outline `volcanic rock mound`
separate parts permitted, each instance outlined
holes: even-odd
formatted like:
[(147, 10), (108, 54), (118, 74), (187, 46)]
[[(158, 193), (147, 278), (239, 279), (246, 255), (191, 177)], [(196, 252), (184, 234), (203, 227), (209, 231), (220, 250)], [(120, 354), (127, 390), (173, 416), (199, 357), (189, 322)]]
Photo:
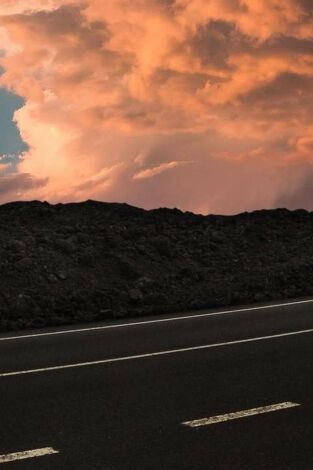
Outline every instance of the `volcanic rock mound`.
[(291, 212), (285, 209), (245, 213), (235, 216), (205, 216), (184, 213), (176, 209), (162, 209), (147, 211), (126, 205), (88, 201), (83, 203), (51, 205), (45, 202), (14, 202), (0, 207), (0, 329), (4, 330), (53, 325), (182, 311), (309, 295), (313, 295), (313, 214), (302, 210)]

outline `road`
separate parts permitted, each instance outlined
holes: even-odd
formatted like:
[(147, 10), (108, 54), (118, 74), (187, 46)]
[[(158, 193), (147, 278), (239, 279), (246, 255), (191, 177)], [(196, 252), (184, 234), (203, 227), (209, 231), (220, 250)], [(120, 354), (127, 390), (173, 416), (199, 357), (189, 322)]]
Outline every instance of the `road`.
[(30, 470), (94, 470), (152, 470), (289, 469), (313, 470), (313, 300), (231, 309), (218, 309), (194, 315), (166, 316), (139, 320), (7, 334), (0, 336), (0, 387), (1, 411), (0, 468)]

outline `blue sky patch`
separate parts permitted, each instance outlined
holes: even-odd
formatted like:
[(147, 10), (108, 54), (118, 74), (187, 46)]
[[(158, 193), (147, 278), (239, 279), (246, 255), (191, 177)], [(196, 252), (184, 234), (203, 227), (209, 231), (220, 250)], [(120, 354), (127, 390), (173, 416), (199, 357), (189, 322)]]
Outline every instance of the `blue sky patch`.
[(19, 153), (20, 154), (28, 149), (27, 145), (23, 141), (16, 125), (13, 121), (13, 116), (15, 111), (23, 106), (25, 100), (3, 89), (0, 89), (0, 156), (7, 155), (7, 157), (2, 157), (0, 161), (6, 161), (6, 158), (11, 162), (15, 159), (18, 160)]

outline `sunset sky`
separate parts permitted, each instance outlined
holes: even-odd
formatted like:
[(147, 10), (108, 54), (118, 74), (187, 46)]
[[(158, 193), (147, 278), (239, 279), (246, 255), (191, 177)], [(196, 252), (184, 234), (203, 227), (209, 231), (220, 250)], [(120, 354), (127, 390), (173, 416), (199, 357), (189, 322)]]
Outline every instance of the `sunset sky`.
[(90, 199), (125, 202), (147, 208), (166, 206), (197, 212), (230, 214), (253, 209), (280, 207), (313, 209), (313, 0), (17, 0), (0, 0), (0, 15), (0, 202), (35, 199), (66, 202)]

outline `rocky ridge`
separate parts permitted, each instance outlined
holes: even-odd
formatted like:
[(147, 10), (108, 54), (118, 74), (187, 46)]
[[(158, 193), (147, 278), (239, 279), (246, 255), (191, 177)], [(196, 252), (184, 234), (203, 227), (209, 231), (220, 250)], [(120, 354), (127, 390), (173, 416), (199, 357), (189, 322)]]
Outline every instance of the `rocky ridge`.
[(194, 310), (205, 308), (313, 295), (313, 213), (301, 210), (291, 212), (285, 209), (259, 211), (232, 216), (205, 216), (182, 212), (176, 209), (162, 209), (147, 211), (127, 205), (89, 201), (83, 203), (51, 205), (45, 202), (32, 201), (11, 203), (0, 206), (0, 331), (81, 322)]

